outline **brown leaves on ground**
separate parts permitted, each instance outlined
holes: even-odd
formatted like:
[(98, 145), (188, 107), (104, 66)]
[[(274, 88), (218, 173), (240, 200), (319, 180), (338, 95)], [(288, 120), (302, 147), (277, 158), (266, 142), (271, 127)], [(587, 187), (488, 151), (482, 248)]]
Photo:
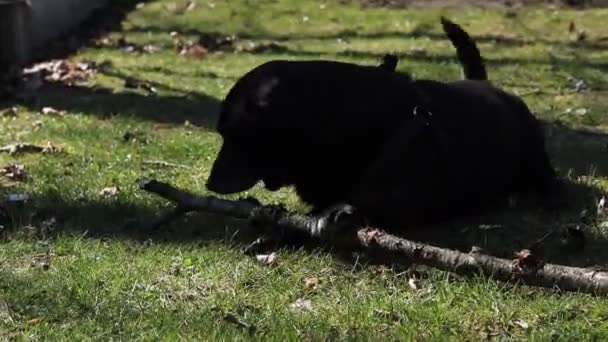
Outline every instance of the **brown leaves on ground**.
[(275, 264), (277, 260), (276, 253), (273, 252), (269, 254), (262, 254), (256, 255), (256, 260), (261, 263), (265, 265), (271, 265)]
[(112, 186), (110, 187), (106, 187), (100, 190), (99, 195), (106, 198), (113, 197), (117, 195), (120, 191), (120, 188), (116, 186)]
[(41, 111), (42, 114), (45, 115), (55, 117), (62, 117), (65, 115), (65, 111), (63, 110), (58, 110), (52, 107), (43, 107)]
[(309, 299), (302, 298), (298, 298), (294, 303), (290, 304), (290, 308), (294, 311), (300, 313), (313, 311), (312, 301)]
[(181, 42), (176, 43), (176, 48), (180, 56), (187, 56), (197, 58), (203, 58), (207, 56), (209, 52), (208, 49), (198, 43), (190, 41), (185, 42)]
[(22, 153), (33, 153), (52, 154), (64, 152), (62, 148), (54, 146), (51, 142), (47, 142), (47, 146), (41, 146), (29, 143), (17, 143), (4, 146), (0, 147), (0, 153), (7, 153), (11, 155)]
[(98, 66), (93, 62), (76, 62), (65, 59), (57, 59), (38, 63), (29, 68), (23, 69), (23, 74), (30, 84), (29, 88), (34, 88), (34, 90), (41, 85), (36, 84), (41, 80), (49, 82), (59, 82), (69, 86), (84, 84), (96, 75)]
[(124, 37), (117, 38), (116, 44), (119, 48), (128, 53), (137, 54), (143, 54), (147, 53), (148, 54), (156, 52), (161, 49), (155, 45), (150, 44), (142, 45), (136, 43), (130, 42)]
[(27, 181), (29, 177), (25, 169), (24, 165), (18, 164), (10, 164), (6, 166), (1, 168), (0, 169), (0, 175), (12, 181), (19, 182), (23, 182)]
[(544, 261), (540, 259), (529, 249), (524, 249), (520, 251), (515, 253), (515, 258), (512, 263), (512, 273), (514, 277), (522, 276), (533, 273), (540, 269), (544, 266)]
[(313, 291), (317, 290), (320, 284), (320, 282), (319, 278), (313, 277), (309, 278), (306, 278), (304, 281), (304, 289), (308, 291)]

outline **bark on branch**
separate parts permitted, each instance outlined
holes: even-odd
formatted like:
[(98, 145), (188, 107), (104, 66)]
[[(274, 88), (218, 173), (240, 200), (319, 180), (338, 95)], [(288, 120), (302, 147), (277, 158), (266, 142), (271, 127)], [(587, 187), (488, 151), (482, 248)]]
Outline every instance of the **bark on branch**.
[[(358, 247), (371, 251), (396, 255), (404, 257), (413, 262), (462, 275), (482, 275), (504, 281), (513, 282), (542, 287), (554, 288), (564, 291), (577, 291), (603, 295), (608, 294), (608, 272), (585, 268), (571, 267), (545, 263), (537, 258), (528, 250), (519, 251), (513, 260), (498, 258), (478, 253), (466, 253), (433, 246), (404, 239), (375, 228), (356, 228), (345, 230), (343, 226), (340, 230), (353, 233), (339, 234), (328, 237), (328, 242), (338, 246)], [(264, 234), (277, 234), (281, 236), (288, 234), (303, 234), (310, 237), (320, 237), (320, 232), (334, 223), (327, 220), (289, 212), (276, 207), (264, 206), (252, 199), (243, 199), (235, 201), (225, 200), (210, 196), (201, 196), (175, 188), (168, 184), (153, 180), (140, 180), (140, 188), (160, 196), (175, 203), (175, 208), (152, 223), (151, 228), (157, 228), (190, 211), (200, 211), (226, 215), (256, 222), (252, 227), (264, 227)]]

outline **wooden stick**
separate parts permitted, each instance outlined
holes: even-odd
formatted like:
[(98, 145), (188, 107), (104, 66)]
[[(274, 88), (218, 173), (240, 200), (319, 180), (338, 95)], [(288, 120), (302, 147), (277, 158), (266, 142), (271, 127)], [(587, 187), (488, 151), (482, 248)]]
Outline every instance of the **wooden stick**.
[(578, 291), (604, 295), (608, 293), (608, 272), (587, 268), (581, 268), (550, 264), (546, 264), (540, 260), (528, 249), (517, 252), (513, 260), (499, 258), (478, 253), (465, 253), (454, 250), (437, 247), (404, 239), (388, 233), (379, 228), (363, 228), (351, 227), (352, 229), (339, 228), (342, 233), (330, 235), (322, 234), (328, 231), (336, 232), (335, 223), (322, 218), (291, 213), (281, 207), (263, 206), (254, 199), (242, 199), (235, 201), (221, 199), (211, 196), (200, 196), (175, 188), (168, 184), (153, 180), (144, 179), (139, 183), (141, 188), (176, 203), (177, 207), (154, 222), (152, 228), (157, 228), (190, 211), (210, 212), (250, 220), (252, 229), (265, 228), (265, 238), (273, 231), (280, 236), (293, 233), (317, 238), (321, 237), (333, 244), (344, 247), (357, 247), (371, 251), (401, 256), (413, 262), (462, 275), (474, 275), (479, 274), (500, 280), (547, 288), (554, 288), (564, 291)]

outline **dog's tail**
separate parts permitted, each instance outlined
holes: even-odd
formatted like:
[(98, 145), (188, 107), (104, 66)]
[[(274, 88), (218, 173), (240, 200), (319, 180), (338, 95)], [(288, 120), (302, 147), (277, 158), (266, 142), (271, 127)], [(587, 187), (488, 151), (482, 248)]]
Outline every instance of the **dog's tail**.
[(467, 32), (463, 30), (460, 26), (442, 16), (441, 21), (444, 30), (457, 52), (457, 56), (463, 68), (464, 75), (466, 79), (479, 80), (487, 80), (487, 72), (484, 63), (484, 61), (476, 44), (472, 39)]

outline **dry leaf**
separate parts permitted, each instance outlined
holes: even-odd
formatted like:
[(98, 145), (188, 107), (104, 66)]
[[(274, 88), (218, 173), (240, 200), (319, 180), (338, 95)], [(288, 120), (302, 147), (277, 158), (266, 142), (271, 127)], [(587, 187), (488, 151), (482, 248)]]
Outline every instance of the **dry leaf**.
[(28, 324), (36, 324), (42, 321), (44, 319), (41, 317), (36, 317), (31, 319), (25, 322)]
[(580, 92), (588, 88), (587, 85), (584, 80), (578, 80), (575, 84), (575, 90), (578, 92)]
[(290, 304), (290, 308), (295, 311), (300, 312), (307, 312), (312, 311), (312, 304), (311, 300), (302, 298), (298, 298), (294, 303)]
[(35, 78), (43, 76), (45, 81), (58, 82), (64, 83), (69, 86), (83, 83), (87, 81), (96, 74), (97, 66), (94, 62), (75, 62), (68, 60), (52, 60), (36, 64), (30, 68), (24, 69), (24, 75), (31, 78), (30, 82), (34, 82), (33, 86), (36, 88), (40, 86)]
[(42, 114), (52, 116), (62, 117), (65, 115), (65, 111), (60, 111), (54, 108), (50, 107), (43, 107), (42, 110)]
[(41, 152), (44, 154), (54, 154), (63, 152), (63, 149), (55, 146), (49, 141), (45, 147), (44, 146)]
[(261, 263), (267, 265), (271, 265), (275, 263), (276, 261), (276, 255), (273, 251), (273, 253), (266, 255), (267, 254), (262, 254), (256, 255), (256, 260)]
[(312, 278), (306, 278), (304, 281), (304, 288), (307, 290), (316, 290), (318, 287), (320, 282), (318, 278), (314, 277), (310, 277)]
[(194, 43), (190, 42), (184, 43), (179, 42), (177, 43), (179, 55), (184, 56), (188, 56), (196, 58), (203, 58), (207, 56), (209, 52), (207, 48), (198, 43)]
[(28, 177), (28, 176), (23, 165), (19, 164), (12, 164), (4, 167), (0, 169), (0, 175), (2, 175), (7, 178), (13, 181), (22, 182), (26, 181)]
[(525, 330), (527, 330), (529, 328), (529, 324), (525, 321), (521, 320), (515, 320), (513, 323), (519, 327)]
[(99, 195), (103, 196), (104, 197), (108, 197), (117, 195), (119, 191), (119, 188), (115, 186), (111, 186), (113, 187), (107, 187), (100, 190)]

